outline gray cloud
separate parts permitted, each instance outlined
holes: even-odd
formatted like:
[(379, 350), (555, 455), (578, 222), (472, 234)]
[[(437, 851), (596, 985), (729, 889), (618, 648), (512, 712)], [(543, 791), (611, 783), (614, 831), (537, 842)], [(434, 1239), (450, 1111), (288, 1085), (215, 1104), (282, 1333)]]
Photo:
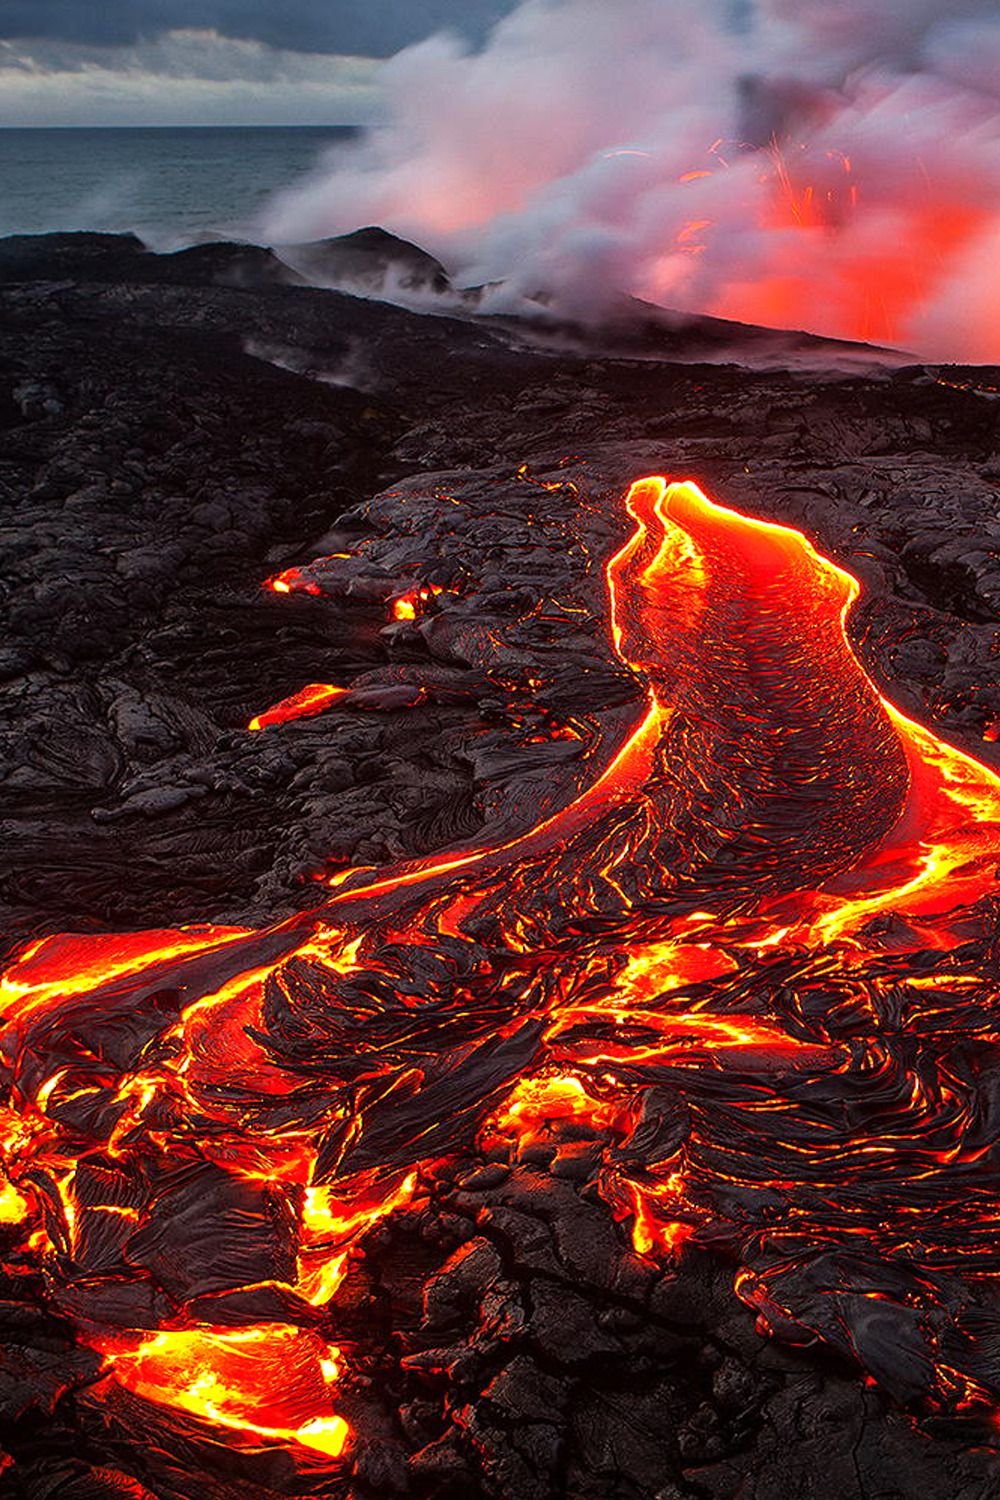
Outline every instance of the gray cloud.
[(0, 42), (0, 126), (32, 125), (239, 124), (306, 124), (359, 123), (376, 117), (382, 105), (378, 74), (385, 64), (373, 58), (277, 49), (256, 41), (227, 38), (209, 30), (169, 31), (137, 44), (102, 47), (52, 39)]
[(454, 29), (476, 42), (483, 38), (492, 24), (511, 9), (515, 0), (286, 0), (278, 5), (272, 0), (100, 0), (0, 0), (0, 39), (42, 38), (97, 47), (126, 47), (175, 29), (208, 28), (230, 37), (256, 41), (272, 47), (306, 52), (386, 56), (440, 29)]

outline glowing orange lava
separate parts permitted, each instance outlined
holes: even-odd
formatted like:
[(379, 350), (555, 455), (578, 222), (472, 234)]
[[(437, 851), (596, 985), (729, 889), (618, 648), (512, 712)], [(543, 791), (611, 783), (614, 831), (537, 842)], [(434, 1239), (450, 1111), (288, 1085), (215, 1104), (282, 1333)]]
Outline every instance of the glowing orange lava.
[(252, 732), (301, 718), (315, 716), (324, 712), (339, 698), (344, 696), (348, 689), (327, 684), (309, 684), (251, 720), (248, 727)]
[(327, 1386), (337, 1378), (336, 1352), (311, 1333), (280, 1325), (237, 1330), (215, 1329), (163, 1331), (128, 1340), (107, 1341), (104, 1351), (113, 1360), (117, 1377), (137, 1394), (170, 1405), (203, 1421), (270, 1444), (293, 1442), (335, 1459), (343, 1452), (350, 1429), (340, 1416), (313, 1414), (327, 1399)]
[(422, 585), (417, 588), (395, 598), (391, 604), (391, 612), (394, 619), (401, 622), (415, 620), (430, 601), (442, 595), (443, 589), (436, 585)]

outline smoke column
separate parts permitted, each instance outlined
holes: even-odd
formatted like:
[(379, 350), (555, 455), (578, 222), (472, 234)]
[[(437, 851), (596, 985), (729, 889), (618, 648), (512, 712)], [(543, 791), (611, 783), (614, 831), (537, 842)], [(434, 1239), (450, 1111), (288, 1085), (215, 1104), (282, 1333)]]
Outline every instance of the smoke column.
[(373, 221), (440, 254), (466, 285), (502, 281), (505, 306), (546, 291), (570, 314), (599, 316), (624, 292), (676, 309), (898, 345), (937, 359), (1000, 361), (1000, 2), (987, 0), (710, 0), (525, 0), (474, 54), (452, 36), (438, 36), (396, 55), (383, 70), (389, 120), (299, 189), (272, 202), (263, 227), (271, 240), (285, 243), (339, 233)]

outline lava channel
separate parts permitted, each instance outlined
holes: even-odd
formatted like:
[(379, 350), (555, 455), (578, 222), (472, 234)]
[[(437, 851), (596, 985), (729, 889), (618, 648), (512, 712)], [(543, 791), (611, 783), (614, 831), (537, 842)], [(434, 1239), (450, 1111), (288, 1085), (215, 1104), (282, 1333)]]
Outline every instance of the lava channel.
[(389, 870), (336, 876), (322, 906), (264, 930), (195, 928), (119, 936), (44, 938), (23, 951), (2, 980), (3, 1154), (0, 1231), (8, 1265), (44, 1274), (47, 1300), (101, 1363), (97, 1399), (138, 1401), (197, 1438), (239, 1448), (279, 1447), (310, 1474), (341, 1462), (357, 1436), (338, 1404), (349, 1356), (337, 1341), (336, 1293), (375, 1224), (425, 1197), (448, 1159), (498, 1137), (523, 1141), (586, 1122), (603, 1141), (593, 1178), (631, 1253), (670, 1266), (705, 1245), (732, 1257), (735, 1289), (776, 1337), (832, 1346), (919, 1413), (971, 1413), (991, 1425), (1000, 1386), (997, 953), (1000, 780), (889, 704), (858, 663), (844, 627), (859, 585), (793, 529), (744, 517), (710, 500), (695, 486), (651, 477), (633, 484), (626, 501), (635, 530), (607, 567), (611, 646), (646, 694), (627, 735), (594, 765), (589, 786), (525, 834), (493, 847), (464, 846)]

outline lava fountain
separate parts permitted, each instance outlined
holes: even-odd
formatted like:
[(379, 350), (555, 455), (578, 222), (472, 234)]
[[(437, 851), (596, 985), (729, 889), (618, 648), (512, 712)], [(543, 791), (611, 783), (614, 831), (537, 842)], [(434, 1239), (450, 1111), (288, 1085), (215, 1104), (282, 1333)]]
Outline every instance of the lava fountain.
[[(464, 846), (383, 872), (351, 871), (331, 879), (324, 904), (263, 931), (211, 928), (40, 940), (21, 953), (2, 982), (3, 1161), (0, 1226), (8, 1269), (44, 1276), (45, 1298), (100, 1361), (98, 1395), (121, 1392), (232, 1448), (279, 1447), (310, 1474), (340, 1462), (355, 1436), (337, 1404), (346, 1355), (337, 1341), (336, 1293), (375, 1224), (423, 1197), (449, 1157), (499, 1137), (522, 1140), (584, 1120), (602, 1134), (594, 1185), (622, 1227), (623, 1249), (666, 1265), (707, 1245), (733, 1258), (736, 1290), (777, 1338), (831, 1345), (914, 1409), (990, 1420), (1000, 1387), (998, 1211), (997, 869), (1000, 864), (1000, 779), (896, 710), (861, 669), (844, 628), (859, 585), (794, 530), (745, 517), (710, 500), (695, 486), (651, 477), (633, 484), (626, 501), (635, 530), (607, 567), (611, 647), (645, 687), (645, 699), (620, 743), (590, 746), (587, 788), (521, 836), (491, 847)], [(316, 684), (254, 721), (255, 729), (338, 705), (339, 690)]]

